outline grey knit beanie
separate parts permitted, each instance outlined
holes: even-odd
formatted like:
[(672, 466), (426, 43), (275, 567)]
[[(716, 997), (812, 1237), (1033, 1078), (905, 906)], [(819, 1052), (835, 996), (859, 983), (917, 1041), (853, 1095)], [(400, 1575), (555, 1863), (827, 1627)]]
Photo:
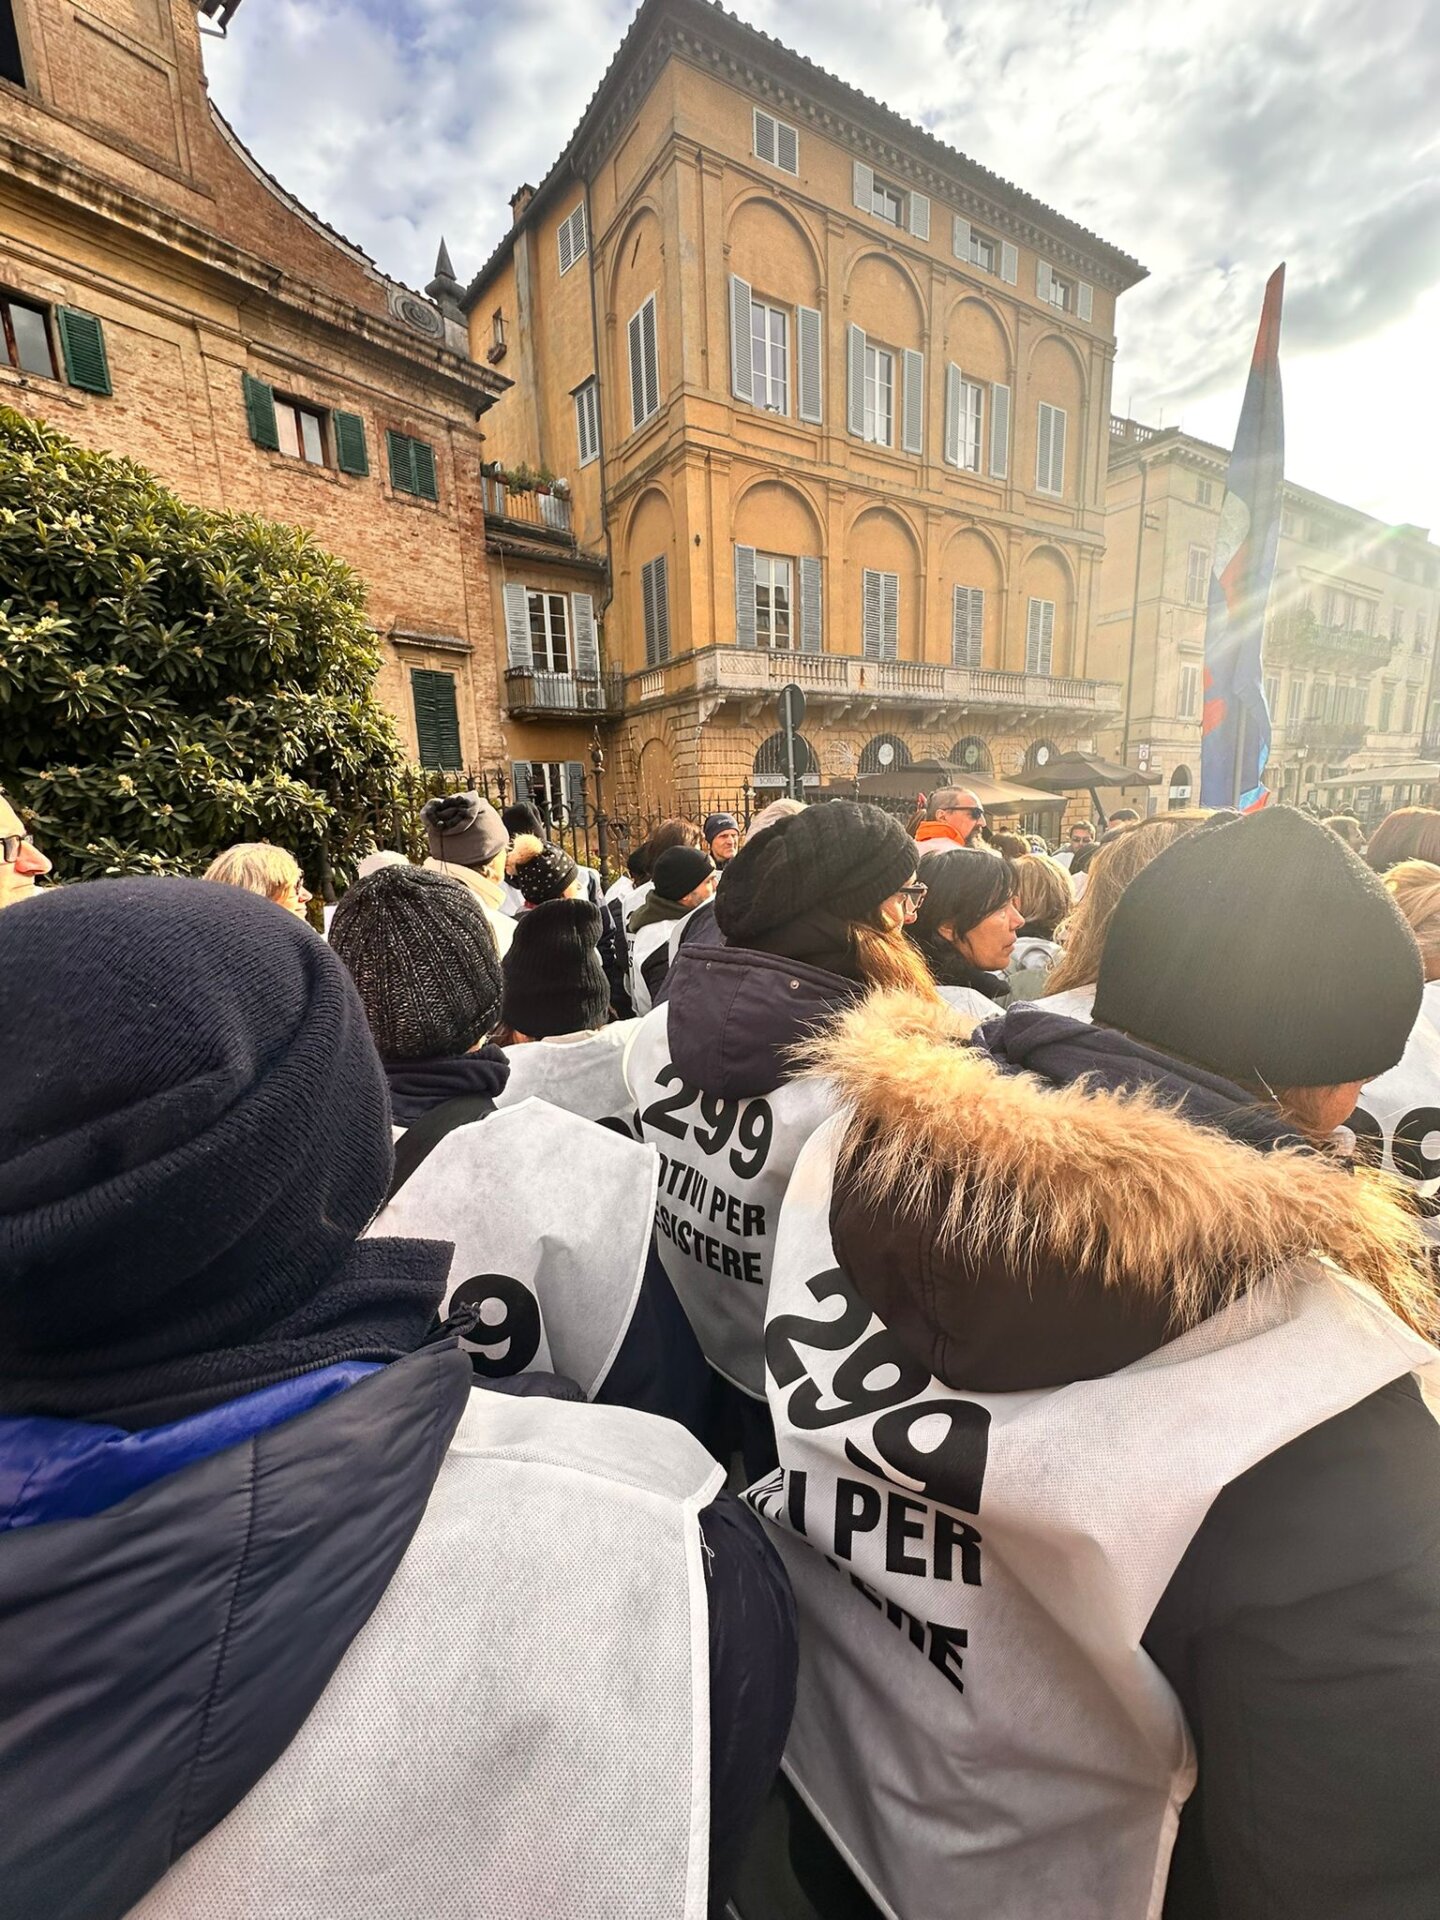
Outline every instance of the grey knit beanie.
[(430, 853), (433, 858), (456, 865), (483, 866), (509, 845), (509, 836), (499, 815), (491, 804), (474, 791), (436, 797), (427, 802), (421, 813)]
[(335, 909), (329, 943), (353, 977), (379, 1053), (387, 1062), (461, 1056), (485, 1038), (498, 1021), (502, 976), (495, 940), (481, 903), (466, 884), (439, 873), (392, 864), (349, 887)]

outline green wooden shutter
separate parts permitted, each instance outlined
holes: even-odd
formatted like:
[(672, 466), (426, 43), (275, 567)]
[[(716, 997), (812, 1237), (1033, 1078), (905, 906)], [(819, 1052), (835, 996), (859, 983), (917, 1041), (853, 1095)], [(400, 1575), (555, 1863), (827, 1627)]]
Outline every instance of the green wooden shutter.
[(101, 322), (93, 316), (60, 306), (56, 311), (67, 380), (73, 386), (85, 391), (107, 396), (113, 393)]
[(414, 443), (406, 436), (391, 429), (387, 431), (387, 447), (391, 486), (397, 491), (413, 493), (415, 489), (411, 450)]
[(434, 450), (429, 444), (418, 440), (412, 440), (410, 444), (415, 485), (412, 490), (418, 495), (431, 501), (438, 502), (438, 491)]
[(418, 758), (421, 765), (449, 769), (461, 766), (460, 738), (454, 676), (448, 673), (422, 669), (411, 669), (411, 679), (417, 731)]
[(332, 416), (336, 463), (341, 472), (363, 477), (369, 474), (368, 454), (363, 419), (359, 415), (335, 410)]
[(245, 409), (251, 439), (257, 445), (268, 450), (279, 450), (279, 440), (272, 387), (244, 372), (242, 379)]

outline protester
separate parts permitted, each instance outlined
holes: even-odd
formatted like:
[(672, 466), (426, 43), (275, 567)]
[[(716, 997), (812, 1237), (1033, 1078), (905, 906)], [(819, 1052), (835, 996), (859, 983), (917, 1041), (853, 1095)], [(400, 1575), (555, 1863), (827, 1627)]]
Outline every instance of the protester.
[(1027, 841), (1019, 834), (1006, 830), (1000, 830), (990, 834), (988, 844), (991, 850), (1015, 862), (1029, 854), (1030, 849)]
[(1363, 830), (1359, 822), (1354, 816), (1340, 814), (1326, 817), (1321, 823), (1337, 835), (1352, 851), (1363, 857), (1366, 844)]
[(1393, 811), (1376, 827), (1367, 844), (1365, 858), (1371, 869), (1382, 875), (1401, 861), (1417, 859), (1440, 865), (1440, 810), (1410, 805)]
[(1142, 816), (1132, 807), (1124, 806), (1112, 812), (1108, 818), (1107, 831), (1116, 827), (1128, 825), (1138, 822)]
[(603, 915), (587, 900), (563, 897), (543, 904), (523, 915), (504, 961), (500, 1020), (505, 1047), (558, 1037), (588, 1035), (606, 1026), (610, 994), (598, 949), (603, 929)]
[(930, 797), (924, 816), (915, 829), (914, 838), (924, 852), (930, 846), (968, 846), (980, 843), (986, 817), (984, 808), (971, 790), (952, 787), (938, 788)]
[(1094, 868), (1087, 876), (1087, 891), (1062, 929), (1063, 953), (1048, 977), (1043, 1005), (1050, 1011), (1080, 1018), (1088, 1018), (1111, 920), (1123, 892), (1140, 871), (1176, 841), (1205, 824), (1208, 816), (1198, 810), (1177, 810), (1126, 826), (1109, 844), (1084, 857)]
[(952, 1004), (985, 1019), (1009, 996), (1007, 972), (1023, 917), (1016, 905), (1019, 876), (1015, 862), (988, 849), (972, 848), (934, 852), (924, 857), (919, 870), (925, 893), (907, 933), (935, 982)]
[(409, 861), (403, 853), (392, 850), (378, 850), (363, 856), (357, 865), (357, 878), (362, 879), (386, 866), (395, 865), (410, 865)]
[(546, 826), (538, 809), (528, 801), (512, 803), (503, 809), (500, 817), (508, 837), (512, 843), (523, 834), (544, 840), (546, 836)]
[(1417, 860), (1400, 861), (1384, 876), (1384, 885), (1410, 927), (1419, 948), (1425, 981), (1421, 1010), (1399, 1063), (1366, 1085), (1348, 1122), (1362, 1159), (1383, 1166), (1410, 1184), (1433, 1237), (1440, 1236), (1440, 1162), (1431, 1150), (1435, 1131), (1440, 1128), (1440, 866)]
[(300, 866), (290, 853), (267, 842), (235, 844), (213, 859), (203, 876), (206, 881), (235, 887), (272, 901), (302, 919), (313, 896), (305, 887)]
[(1055, 859), (1027, 854), (1015, 862), (1017, 877), (1016, 908), (1023, 917), (1010, 960), (1007, 974), (1011, 1001), (1037, 998), (1046, 992), (1049, 976), (1062, 951), (1056, 931), (1075, 906), (1071, 878)]
[(1073, 823), (1069, 829), (1066, 847), (1055, 856), (1060, 866), (1068, 872), (1071, 868), (1074, 856), (1083, 847), (1093, 845), (1095, 841), (1095, 831), (1092, 823), (1087, 820)]
[(752, 817), (745, 835), (746, 843), (781, 819), (793, 816), (805, 810), (803, 802), (785, 796), (770, 802)]
[(515, 927), (507, 906), (504, 880), (509, 838), (505, 823), (488, 800), (474, 791), (431, 798), (423, 808), (421, 816), (430, 850), (424, 870), (450, 875), (467, 885), (480, 901), (501, 956), (508, 949)]
[[(690, 1912), (708, 1810), (715, 1910), (780, 1755), (794, 1682), (793, 1616), (783, 1577), (752, 1520), (721, 1489), (723, 1473), (681, 1429), (630, 1411), (472, 1390), (473, 1372), (448, 1329), (432, 1334), (450, 1251), (429, 1241), (360, 1238), (388, 1190), (392, 1161), (385, 1081), (346, 969), (324, 942), (241, 890), (149, 877), (62, 890), (40, 911), (0, 915), (0, 970), (8, 986), (7, 1071), (0, 1079), (0, 1767), (7, 1784), (0, 1850), (6, 1911), (161, 1919), (206, 1914), (497, 1913), (511, 1908), (517, 1862), (545, 1861), (544, 1910), (563, 1919)], [(485, 1845), (455, 1844), (483, 1805)], [(458, 1605), (476, 1630), (449, 1631)]]
[(676, 926), (713, 896), (718, 879), (715, 863), (708, 852), (702, 847), (672, 846), (659, 855), (653, 866), (651, 890), (632, 912), (627, 923), (631, 951), (630, 1001), (638, 1013), (648, 1012), (670, 963), (670, 937)]
[(521, 834), (515, 839), (506, 862), (507, 876), (528, 909), (552, 900), (584, 898), (586, 891), (585, 880), (575, 860), (561, 845), (544, 842), (533, 835)]
[(1084, 899), (1088, 884), (1089, 869), (1101, 847), (1109, 843), (1122, 829), (1109, 832), (1098, 842), (1084, 843), (1072, 852), (1068, 869), (1071, 881), (1073, 898), (1077, 904)]
[(30, 898), (38, 892), (37, 882), (52, 870), (50, 861), (34, 844), (18, 814), (4, 793), (0, 790), (0, 909)]
[(808, 1650), (786, 1770), (891, 1913), (948, 1912), (963, 1875), (965, 1911), (1132, 1920), (1164, 1911), (1202, 1920), (1420, 1914), (1440, 1880), (1432, 1785), (1440, 1763), (1440, 1432), (1413, 1375), (1436, 1364), (1437, 1301), (1421, 1235), (1392, 1190), (1314, 1150), (1363, 1082), (1398, 1059), (1420, 1004), (1421, 973), (1410, 932), (1371, 874), (1319, 824), (1278, 806), (1175, 843), (1133, 880), (1115, 907), (1090, 1028), (1022, 1005), (957, 1045), (964, 1024), (933, 1004), (887, 995), (847, 1014), (811, 1058), (848, 1104), (802, 1154), (790, 1187), (770, 1295), (771, 1399), (783, 1472), (753, 1496), (784, 1543)]
[(717, 869), (722, 870), (734, 857), (739, 847), (741, 838), (740, 823), (732, 812), (713, 812), (705, 817), (702, 827), (703, 840)]

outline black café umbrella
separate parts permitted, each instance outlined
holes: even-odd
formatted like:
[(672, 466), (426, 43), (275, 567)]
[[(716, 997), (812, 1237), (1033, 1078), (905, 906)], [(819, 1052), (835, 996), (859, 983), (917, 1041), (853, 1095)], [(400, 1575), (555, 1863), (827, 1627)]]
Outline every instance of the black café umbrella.
[(1032, 786), (1059, 794), (1084, 791), (1090, 793), (1097, 815), (1103, 824), (1106, 817), (1099, 798), (1099, 789), (1123, 788), (1134, 785), (1154, 785), (1161, 777), (1157, 774), (1145, 773), (1093, 754), (1082, 753), (1077, 750), (1054, 756), (1043, 765), (1028, 769), (1025, 778)]

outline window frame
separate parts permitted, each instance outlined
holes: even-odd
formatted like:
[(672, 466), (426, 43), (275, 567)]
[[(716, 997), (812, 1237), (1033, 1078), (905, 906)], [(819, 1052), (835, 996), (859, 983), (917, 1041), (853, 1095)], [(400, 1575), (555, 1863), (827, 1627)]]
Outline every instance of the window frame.
[[(570, 676), (575, 673), (573, 636), (571, 630), (569, 600), (567, 593), (545, 588), (526, 588), (527, 626), (530, 640), (532, 671)], [(559, 607), (558, 636), (555, 624), (555, 604)], [(537, 602), (540, 615), (540, 631), (537, 636)]]
[[(892, 186), (879, 175), (872, 174), (871, 185), (871, 212), (873, 216), (903, 231), (906, 225), (906, 190)], [(888, 209), (893, 204), (894, 210), (893, 216)]]
[[(759, 410), (785, 416), (789, 415), (790, 316), (789, 309), (755, 298), (752, 290), (750, 307), (751, 323), (751, 403)], [(780, 399), (778, 403), (770, 397), (776, 382), (770, 366), (778, 345), (780, 360)], [(777, 342), (774, 337), (775, 322), (779, 324), (781, 339)], [(766, 397), (762, 399), (759, 392), (763, 384)]]
[(982, 473), (985, 447), (985, 386), (983, 382), (967, 380), (962, 373), (960, 384), (960, 457), (959, 470)]
[[(574, 391), (577, 429), (577, 466), (583, 468), (598, 459), (600, 454), (600, 426), (598, 380), (593, 374)], [(587, 424), (591, 435), (590, 452), (586, 452), (586, 434)]]
[(1178, 719), (1193, 720), (1200, 716), (1201, 669), (1196, 665), (1187, 663), (1180, 665), (1176, 699), (1176, 711)]
[[(794, 557), (755, 550), (755, 646), (772, 654), (798, 652), (795, 586), (798, 570)], [(776, 573), (780, 569), (784, 569), (785, 619), (786, 638), (782, 643), (776, 640), (775, 595), (783, 587)], [(761, 591), (768, 593), (768, 604), (762, 620)], [(762, 570), (768, 577), (762, 580)]]
[[(895, 444), (895, 376), (897, 355), (894, 349), (874, 344), (867, 335), (864, 350), (864, 396), (861, 439), (866, 443), (893, 449)], [(888, 377), (884, 383), (887, 402), (884, 437), (877, 430), (881, 387), (880, 364), (882, 359), (887, 363)]]
[(1209, 549), (1197, 543), (1191, 543), (1188, 550), (1186, 584), (1186, 604), (1193, 607), (1205, 607), (1208, 603), (1208, 585), (1211, 563), (1211, 555)]
[(1210, 508), (1213, 504), (1213, 482), (1209, 479), (1202, 477), (1197, 477), (1196, 486), (1196, 503), (1203, 508)]
[[(47, 304), (0, 288), (0, 336), (4, 340), (7, 356), (6, 363), (12, 370), (32, 378), (45, 378), (58, 381), (60, 377), (51, 322), (51, 307)], [(19, 342), (14, 330), (12, 308), (17, 308), (38, 318), (44, 339), (49, 363), (48, 371), (26, 366), (19, 357)]]
[[(1064, 474), (1068, 435), (1068, 410), (1040, 399), (1037, 404), (1036, 469), (1035, 492), (1049, 498), (1064, 499)], [(1055, 429), (1052, 421), (1049, 445), (1050, 462), (1049, 471), (1043, 484), (1040, 475), (1040, 455), (1042, 443), (1041, 420), (1045, 411), (1057, 417), (1061, 423), (1061, 436), (1058, 485), (1048, 484), (1055, 475)]]
[[(278, 446), (276, 450), (284, 457), (299, 461), (302, 465), (324, 469), (333, 468), (329, 410), (277, 391), (273, 395)], [(319, 458), (313, 458), (305, 449), (305, 437), (300, 425), (303, 420), (313, 422), (319, 449)], [(286, 423), (290, 426), (295, 442), (294, 448), (286, 445)]]

